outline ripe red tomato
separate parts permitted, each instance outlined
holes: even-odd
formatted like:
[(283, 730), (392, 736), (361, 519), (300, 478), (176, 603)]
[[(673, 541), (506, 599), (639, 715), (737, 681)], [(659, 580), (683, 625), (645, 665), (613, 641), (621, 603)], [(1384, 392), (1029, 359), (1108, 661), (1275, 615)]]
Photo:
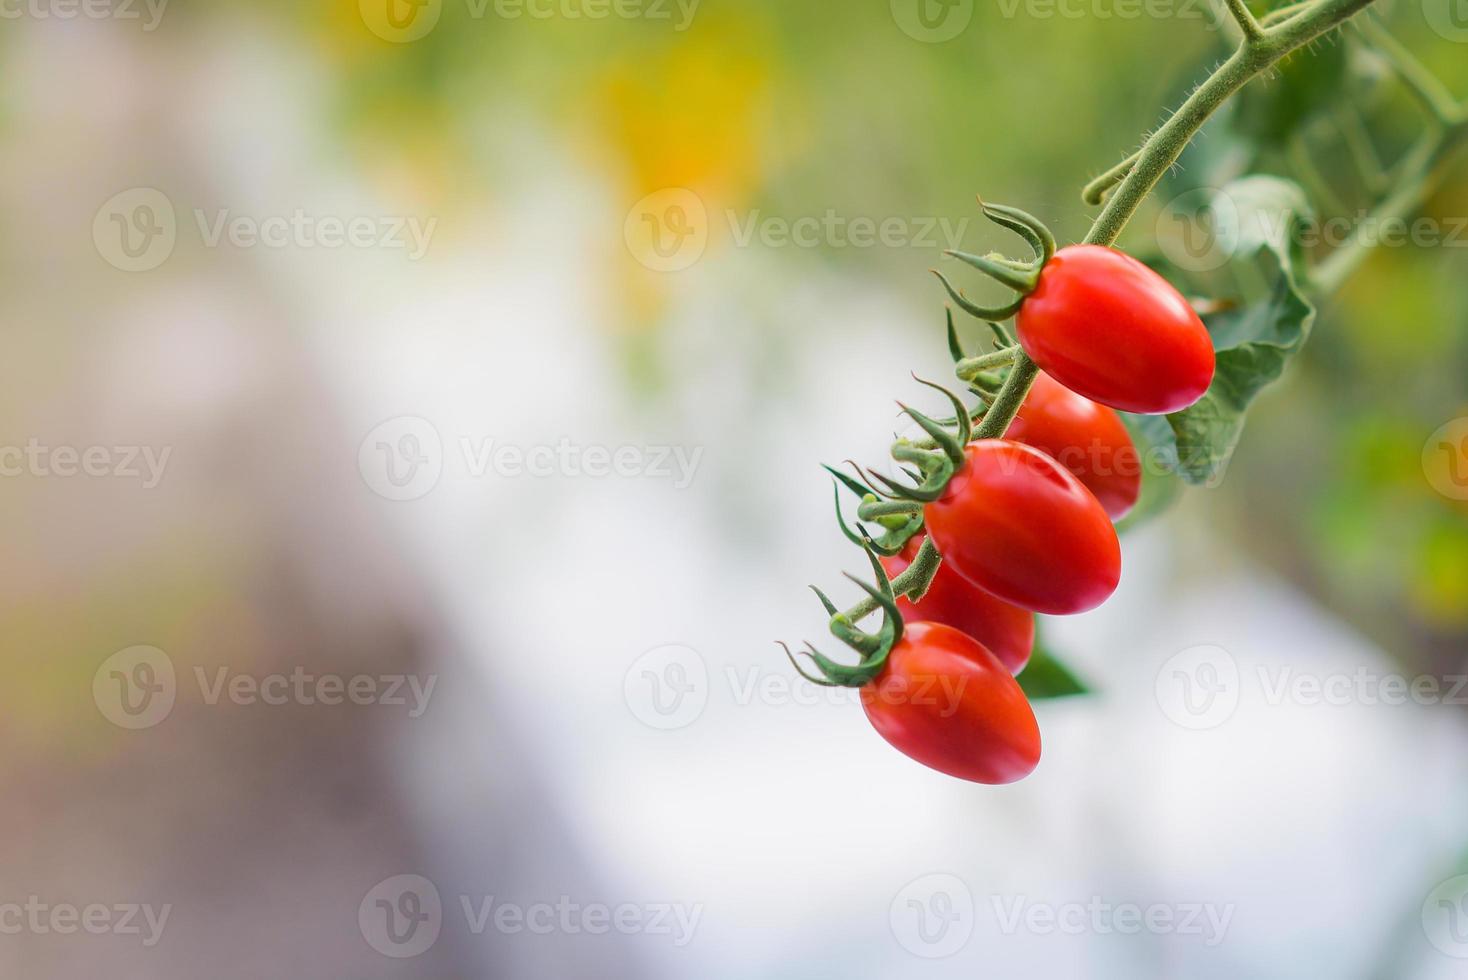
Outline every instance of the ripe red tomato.
[(990, 439), (970, 443), (966, 450), (967, 460), (950, 481), (942, 497), (924, 506), (925, 525), (945, 562), (967, 580), (1003, 600), (1044, 614), (1074, 614), (1096, 607), (1112, 594), (1120, 579), (1120, 548), (1114, 527), (1098, 500), (1066, 469), (1036, 448), (1010, 441)]
[(1037, 766), (1041, 751), (1040, 735), (1033, 711), (1018, 684), (998, 658), (971, 637), (943, 624), (919, 622), (906, 625), (902, 639), (894, 646), (881, 673), (859, 691), (863, 707), (874, 728), (891, 745), (918, 762), (949, 775), (984, 784), (1005, 784), (1025, 777)]
[[(1033, 613), (991, 595), (964, 579), (945, 562), (939, 568), (923, 598), (915, 604), (906, 598), (899, 598), (897, 604), (905, 623), (930, 621), (954, 628), (974, 639), (995, 655), (1011, 674), (1017, 674), (1027, 663), (1033, 648), (1035, 627)], [(919, 535), (910, 540), (900, 555), (881, 559), (889, 578), (899, 576), (913, 562), (925, 536)]]
[(1134, 506), (1140, 494), (1141, 478), (1140, 457), (1126, 428), (1115, 411), (1073, 392), (1041, 372), (1005, 437), (1037, 448), (1054, 458), (1090, 490), (1113, 520), (1119, 520)]
[(1063, 385), (1084, 396), (1117, 409), (1144, 414), (1172, 413), (1195, 403), (1207, 390), (1214, 375), (1215, 357), (1210, 335), (1195, 311), (1169, 282), (1140, 262), (1115, 249), (1092, 245), (1076, 245), (1059, 250), (1043, 269), (1036, 289), (1024, 300), (1016, 319), (1018, 338), (1025, 352), (1047, 373)]

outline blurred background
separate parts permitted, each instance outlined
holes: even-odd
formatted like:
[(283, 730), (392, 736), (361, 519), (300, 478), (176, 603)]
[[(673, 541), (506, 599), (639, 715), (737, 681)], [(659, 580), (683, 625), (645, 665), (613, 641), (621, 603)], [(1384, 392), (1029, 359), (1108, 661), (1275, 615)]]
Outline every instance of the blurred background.
[[(834, 525), (822, 462), (882, 460), (911, 377), (947, 373), (940, 289), (927, 273), (947, 247), (1014, 248), (978, 215), (974, 194), (1028, 208), (1073, 242), (1094, 217), (1078, 188), (1130, 152), (1228, 48), (1208, 3), (714, 0), (115, 0), (0, 3), (0, 514), (4, 522), (0, 960), (8, 977), (231, 977), (1465, 977), (1468, 961), (1468, 168), (1445, 165), (1409, 212), (1441, 232), (1432, 243), (1383, 243), (1321, 305), (1309, 347), (1258, 401), (1227, 477), (1204, 490), (1155, 481), (1156, 514), (1124, 536), (1125, 579), (1103, 610), (1044, 625), (1048, 644), (1094, 692), (1038, 705), (1046, 756), (1031, 778), (1003, 789), (961, 784), (908, 762), (871, 731), (854, 697), (798, 684), (775, 644), (825, 633), (810, 581), (848, 597), (839, 572), (863, 567)], [(1215, 120), (1121, 240), (1138, 255), (1158, 252), (1169, 199), (1253, 168), (1303, 182), (1321, 214), (1355, 220), (1393, 188), (1360, 162), (1399, 160), (1425, 123), (1388, 65), (1340, 37), (1295, 58)], [(1468, 15), (1450, 0), (1397, 0), (1384, 23), (1451, 91), (1468, 98)]]

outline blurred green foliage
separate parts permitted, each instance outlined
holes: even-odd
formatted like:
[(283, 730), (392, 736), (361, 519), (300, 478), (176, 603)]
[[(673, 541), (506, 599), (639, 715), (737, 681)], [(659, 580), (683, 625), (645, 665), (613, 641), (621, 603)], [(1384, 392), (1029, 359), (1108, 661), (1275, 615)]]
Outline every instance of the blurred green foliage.
[[(334, 86), (338, 137), (367, 171), (414, 175), (419, 187), (448, 201), (518, 194), (513, 165), (517, 141), (544, 139), (597, 170), (621, 207), (669, 185), (694, 188), (714, 211), (773, 215), (968, 219), (964, 246), (979, 251), (1013, 244), (977, 220), (974, 193), (1031, 209), (1068, 241), (1082, 236), (1094, 212), (1079, 199), (1080, 186), (1132, 150), (1224, 53), (1226, 38), (1198, 4), (1164, 5), (1174, 16), (1123, 16), (1123, 4), (975, 4), (972, 22), (952, 40), (926, 44), (902, 32), (886, 2), (844, 5), (776, 0), (701, 5), (686, 32), (667, 21), (475, 18), (463, 2), (446, 2), (440, 25), (423, 41), (397, 46), (371, 34), (352, 3), (219, 3), (287, 18), (315, 40)], [(1208, 506), (1212, 520), (1229, 520), (1239, 538), (1406, 658), (1459, 655), (1468, 636), (1468, 512), (1429, 486), (1419, 459), (1426, 436), (1468, 407), (1468, 233), (1452, 247), (1379, 249), (1322, 307), (1309, 345), (1256, 404), (1227, 477)], [(1389, 168), (1422, 129), (1422, 117), (1380, 61), (1337, 35), (1292, 58), (1277, 74), (1257, 81), (1208, 128), (1119, 243), (1140, 255), (1153, 252), (1160, 204), (1192, 186), (1218, 186), (1246, 171), (1276, 174), (1304, 184), (1322, 215), (1354, 216), (1385, 188), (1362, 175), (1345, 134), (1349, 126)], [(818, 265), (881, 280), (928, 314), (892, 326), (937, 349), (939, 290), (923, 272), (939, 258), (935, 246), (844, 248), (789, 249), (748, 313), (749, 331), (774, 331), (761, 315), (795, 277)], [(667, 281), (608, 249), (607, 289), (630, 348), (652, 358), (664, 340)], [(1432, 30), (1419, 4), (1390, 9), (1389, 26), (1455, 92), (1468, 97), (1466, 48)], [(1446, 229), (1468, 220), (1468, 180), (1461, 165), (1421, 209)]]

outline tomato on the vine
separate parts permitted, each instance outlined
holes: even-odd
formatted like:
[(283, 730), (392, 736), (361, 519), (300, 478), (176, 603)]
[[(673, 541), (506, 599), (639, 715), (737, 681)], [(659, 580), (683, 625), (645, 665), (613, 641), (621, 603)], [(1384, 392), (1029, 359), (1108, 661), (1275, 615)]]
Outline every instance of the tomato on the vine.
[(1040, 733), (1032, 708), (1015, 679), (995, 655), (966, 634), (943, 624), (919, 622), (906, 625), (903, 635), (890, 652), (882, 672), (859, 690), (863, 708), (876, 731), (895, 748), (926, 766), (955, 777), (986, 784), (1006, 784), (1025, 777), (1037, 766), (1041, 751)]
[(1038, 449), (1012, 441), (991, 439), (970, 443), (965, 450), (966, 461), (953, 476), (942, 496), (924, 507), (925, 524), (944, 561), (967, 580), (1003, 600), (1037, 612), (1060, 615), (1084, 612), (1102, 603), (1112, 594), (1120, 579), (1120, 548), (1114, 526), (1099, 502), (1068, 470)]
[[(969, 636), (994, 654), (1012, 674), (1017, 674), (1027, 663), (1033, 648), (1035, 627), (1033, 613), (993, 596), (964, 579), (945, 561), (938, 569), (922, 599), (915, 603), (903, 596), (896, 603), (906, 623), (926, 621), (944, 624)], [(889, 578), (895, 578), (907, 569), (916, 556), (925, 536), (919, 535), (910, 540), (899, 555), (881, 559)]]
[(1086, 397), (1123, 411), (1145, 414), (1176, 412), (1196, 402), (1209, 388), (1215, 371), (1215, 353), (1205, 325), (1184, 297), (1159, 274), (1121, 251), (1094, 245), (1076, 245), (1059, 250), (1042, 269), (1036, 288), (1025, 299), (1015, 319), (1019, 342), (1031, 359), (1062, 385)]
[(1040, 449), (1070, 471), (1097, 499), (1113, 520), (1119, 520), (1134, 506), (1140, 494), (1141, 478), (1140, 458), (1128, 431), (1115, 411), (1074, 392), (1041, 372), (1004, 437)]

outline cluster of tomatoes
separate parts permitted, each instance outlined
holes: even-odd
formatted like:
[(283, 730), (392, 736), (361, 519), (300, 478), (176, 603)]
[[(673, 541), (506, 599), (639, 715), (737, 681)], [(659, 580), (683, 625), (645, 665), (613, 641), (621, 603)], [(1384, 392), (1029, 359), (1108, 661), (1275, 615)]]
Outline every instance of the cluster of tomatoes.
[(922, 530), (909, 539), (901, 552), (880, 559), (889, 579), (903, 574), (929, 538), (942, 561), (919, 601), (897, 596), (898, 626), (880, 669), (861, 683), (861, 701), (874, 728), (893, 746), (919, 762), (956, 777), (988, 784), (1012, 783), (1033, 771), (1042, 750), (1036, 716), (1015, 677), (1031, 657), (1035, 613), (1066, 616), (1095, 608), (1111, 595), (1120, 580), (1120, 548), (1114, 525), (1137, 502), (1142, 462), (1117, 410), (1148, 414), (1177, 411), (1201, 398), (1213, 380), (1214, 352), (1208, 332), (1193, 308), (1169, 283), (1144, 265), (1114, 249), (1080, 244), (1051, 256), (1015, 316), (1019, 345), (1041, 370), (1004, 437), (967, 442), (941, 493), (921, 505)]

